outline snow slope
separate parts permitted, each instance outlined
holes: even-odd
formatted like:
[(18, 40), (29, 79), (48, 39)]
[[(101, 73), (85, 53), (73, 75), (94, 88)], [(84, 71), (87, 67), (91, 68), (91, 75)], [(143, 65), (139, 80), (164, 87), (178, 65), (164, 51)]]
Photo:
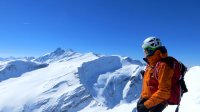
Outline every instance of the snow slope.
[[(141, 68), (142, 64), (137, 61), (131, 60), (130, 58), (117, 56), (101, 56), (91, 53), (82, 54), (78, 53), (71, 53), (74, 55), (68, 55), (70, 52), (59, 49), (47, 55), (41, 57), (34, 61), (49, 63), (49, 66), (35, 70), (21, 70), (20, 68), (21, 73), (20, 77), (7, 79), (0, 83), (0, 88), (1, 92), (0, 99), (0, 112), (42, 112), (40, 111), (50, 112), (56, 111), (57, 112), (63, 111), (70, 112), (85, 111), (89, 112), (84, 108), (94, 107), (98, 107), (102, 110), (110, 109), (122, 102), (131, 102), (130, 99), (134, 100), (138, 98), (139, 94), (140, 86), (138, 89), (137, 85), (141, 86), (141, 78), (138, 73)], [(17, 63), (17, 67), (23, 66), (26, 64), (15, 61), (12, 63)], [(135, 89), (134, 94), (129, 94), (132, 93), (131, 89)], [(6, 67), (0, 71), (7, 70)], [(8, 70), (8, 73), (14, 73)], [(56, 52), (58, 51), (65, 51), (63, 52)]]
[[(0, 88), (1, 92), (0, 99), (0, 111), (11, 112), (19, 112), (26, 111), (24, 112), (37, 111), (39, 112), (44, 111), (55, 111), (66, 110), (72, 108), (77, 105), (78, 101), (76, 96), (81, 99), (81, 98), (85, 99), (83, 98), (90, 95), (89, 94), (85, 89), (79, 82), (79, 78), (76, 74), (77, 70), (77, 67), (82, 66), (80, 65), (84, 62), (90, 61), (97, 58), (91, 54), (86, 54), (76, 59), (66, 62), (56, 62), (54, 63), (49, 65), (48, 67), (37, 70), (30, 72), (24, 73), (21, 77), (13, 79), (9, 79), (0, 83)], [(73, 104), (69, 103), (74, 100)]]
[(48, 66), (47, 64), (41, 64), (29, 61), (20, 60), (17, 60), (13, 61), (5, 61), (1, 63), (0, 64), (0, 82), (7, 79), (12, 78), (18, 77), (22, 75), (22, 74), (26, 72), (31, 71), (42, 68)]
[[(0, 112), (135, 112), (136, 103), (140, 95), (142, 79), (140, 75), (140, 71), (145, 68), (140, 61), (134, 60), (128, 57), (97, 55), (93, 53), (87, 53), (85, 54), (77, 53), (71, 50), (63, 50), (59, 47), (57, 50), (35, 59), (31, 61), (23, 61), (15, 60), (7, 62), (1, 62), (0, 67), (0, 73), (4, 73), (4, 76), (10, 76), (1, 82), (0, 83)], [(185, 94), (181, 103), (180, 112), (199, 112), (200, 100), (200, 95), (197, 94), (200, 89), (198, 82), (200, 71), (200, 67), (193, 67), (186, 73), (186, 82), (188, 85), (189, 93)], [(173, 112), (175, 107), (170, 106), (163, 112)], [(9, 69), (9, 65), (15, 65), (14, 70), (18, 72), (13, 72), (13, 68)], [(38, 64), (43, 63), (45, 64)]]
[(196, 66), (196, 67), (189, 68), (191, 69), (187, 72), (186, 77), (185, 79), (188, 87), (189, 92), (183, 96), (183, 99), (181, 103), (180, 112), (200, 112), (200, 82), (199, 84), (200, 76), (200, 66)]

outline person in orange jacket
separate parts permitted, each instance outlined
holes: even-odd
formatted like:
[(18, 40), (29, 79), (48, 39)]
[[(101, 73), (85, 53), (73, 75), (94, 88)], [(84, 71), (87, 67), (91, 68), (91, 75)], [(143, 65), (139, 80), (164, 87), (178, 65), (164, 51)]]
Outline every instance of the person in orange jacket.
[[(173, 76), (174, 70), (165, 63), (164, 62), (160, 62), (158, 66), (157, 65), (159, 61), (160, 60), (167, 57), (168, 55), (167, 50), (164, 45), (163, 47), (160, 39), (159, 39), (155, 37), (150, 37), (146, 39), (145, 39), (143, 43), (142, 47), (144, 50), (145, 57), (144, 59), (147, 63), (146, 69), (144, 74), (143, 75), (143, 82), (141, 96), (137, 104), (137, 111), (140, 112), (161, 112), (166, 108), (167, 104), (167, 100), (169, 99), (170, 95), (172, 78)], [(155, 67), (159, 68), (157, 70), (157, 76), (155, 76)]]

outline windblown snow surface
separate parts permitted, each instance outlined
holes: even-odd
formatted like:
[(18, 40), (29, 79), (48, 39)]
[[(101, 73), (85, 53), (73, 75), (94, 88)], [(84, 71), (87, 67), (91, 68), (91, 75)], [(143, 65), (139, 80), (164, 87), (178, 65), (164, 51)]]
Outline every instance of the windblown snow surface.
[[(81, 54), (70, 50), (62, 50), (60, 48), (53, 52), (32, 60), (21, 60), (17, 59), (10, 61), (1, 59), (0, 64), (0, 112), (135, 112), (136, 103), (140, 95), (142, 78), (141, 79), (140, 71), (145, 68), (140, 61), (134, 60), (128, 57), (99, 55), (92, 53)], [(196, 66), (189, 69), (186, 75), (186, 82), (188, 86), (189, 92), (184, 95), (180, 108), (180, 112), (200, 112), (200, 96), (199, 94), (200, 88), (198, 80), (200, 79), (200, 67)], [(175, 107), (170, 105), (164, 112), (173, 112)]]

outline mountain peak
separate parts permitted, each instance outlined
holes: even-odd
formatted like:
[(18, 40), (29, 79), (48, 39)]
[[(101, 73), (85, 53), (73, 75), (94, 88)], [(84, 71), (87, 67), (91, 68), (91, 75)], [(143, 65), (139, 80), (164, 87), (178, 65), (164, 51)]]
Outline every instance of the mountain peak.
[(54, 52), (50, 53), (51, 54), (62, 55), (65, 51), (65, 50), (61, 48), (57, 48)]
[(47, 62), (47, 63), (59, 60), (60, 59), (64, 59), (62, 58), (68, 57), (76, 53), (71, 49), (67, 49), (65, 50), (61, 48), (57, 48), (56, 50), (52, 52), (42, 56), (34, 60), (36, 61), (43, 62)]
[(74, 50), (69, 48), (64, 51), (66, 52), (74, 52)]
[(61, 55), (65, 53), (70, 53), (75, 52), (71, 49), (70, 48), (65, 50), (61, 48), (57, 48), (56, 50), (51, 53), (53, 53), (59, 55)]

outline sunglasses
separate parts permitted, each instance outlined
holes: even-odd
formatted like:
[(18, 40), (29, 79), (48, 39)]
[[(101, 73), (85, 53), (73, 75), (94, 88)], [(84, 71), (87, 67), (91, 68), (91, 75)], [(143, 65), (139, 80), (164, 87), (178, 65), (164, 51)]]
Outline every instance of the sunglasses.
[(151, 56), (155, 53), (156, 49), (157, 48), (155, 48), (148, 47), (144, 49), (144, 51), (147, 57), (150, 56)]

